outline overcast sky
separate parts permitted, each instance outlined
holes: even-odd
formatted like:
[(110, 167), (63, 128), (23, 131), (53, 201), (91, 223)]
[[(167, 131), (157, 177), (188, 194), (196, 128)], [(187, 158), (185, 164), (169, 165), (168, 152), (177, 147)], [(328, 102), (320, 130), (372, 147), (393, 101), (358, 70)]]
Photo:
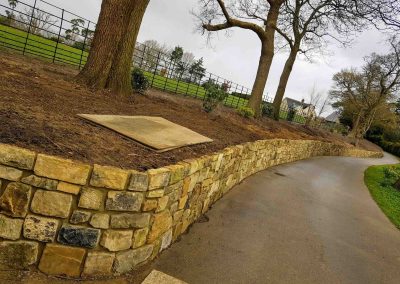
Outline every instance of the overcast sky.
[[(235, 29), (229, 38), (223, 33), (213, 40), (212, 47), (206, 44), (206, 38), (200, 34), (195, 32), (195, 20), (189, 12), (197, 6), (197, 0), (151, 0), (145, 16), (139, 36), (139, 41), (143, 41), (153, 39), (172, 47), (178, 45), (191, 52), (198, 58), (203, 56), (208, 71), (248, 87), (252, 86), (256, 73), (260, 51), (260, 41), (252, 32)], [(358, 36), (351, 48), (343, 49), (333, 45), (330, 50), (335, 55), (323, 58), (316, 58), (315, 63), (309, 63), (304, 60), (297, 60), (287, 89), (286, 96), (298, 99), (307, 98), (310, 91), (315, 85), (318, 90), (326, 92), (330, 89), (332, 75), (344, 68), (354, 66), (361, 66), (364, 57), (372, 52), (386, 52), (386, 47), (383, 35), (374, 30), (369, 30)], [(101, 0), (71, 0), (67, 1), (59, 0), (46, 0), (87, 18), (96, 20), (100, 10)], [(286, 54), (278, 53), (275, 57), (269, 80), (265, 91), (272, 97), (275, 93), (280, 74), (286, 59)]]

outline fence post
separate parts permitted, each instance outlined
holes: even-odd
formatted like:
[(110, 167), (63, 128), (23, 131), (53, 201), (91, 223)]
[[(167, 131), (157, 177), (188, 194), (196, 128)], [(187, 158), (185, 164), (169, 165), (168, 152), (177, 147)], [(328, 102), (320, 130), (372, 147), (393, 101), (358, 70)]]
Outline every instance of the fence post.
[(57, 51), (60, 39), (62, 28), (64, 17), (64, 9), (62, 9), (62, 14), (61, 21), (59, 29), (59, 31), (56, 44), (54, 53), (53, 58), (53, 63), (55, 62)]
[(89, 31), (91, 21), (88, 21), (88, 25), (86, 31), (83, 44), (82, 50), (80, 58), (79, 69), (81, 69), (83, 57), (83, 54), (85, 50), (86, 44), (87, 39)]
[[(170, 64), (167, 70), (166, 76), (167, 74), (165, 81), (163, 89), (165, 91), (167, 86), (168, 78), (169, 80), (169, 75), (171, 64)], [(172, 68), (173, 71), (175, 67), (175, 62), (174, 61), (172, 66), (173, 70)], [(171, 72), (171, 76), (172, 78), (172, 74)]]
[(153, 87), (154, 79), (156, 75), (157, 72), (160, 59), (161, 51), (159, 51), (158, 54), (155, 68), (153, 74), (152, 82), (151, 83), (151, 87)]
[(201, 79), (203, 78), (199, 77), (199, 83), (198, 81), (196, 92), (194, 96), (197, 97), (198, 97), (198, 93), (201, 85)]
[[(241, 95), (242, 97), (243, 87), (242, 85), (242, 89), (241, 94), (238, 98), (237, 96), (237, 101), (236, 108), (240, 107), (239, 106), (240, 100), (242, 99)], [(237, 95), (237, 90), (238, 86), (236, 83), (235, 92)]]
[(191, 82), (193, 74), (191, 74), (189, 80), (185, 95), (188, 95), (189, 89)]
[(146, 47), (148, 46), (144, 45), (143, 52), (142, 51), (142, 56), (140, 65), (140, 69), (143, 69), (143, 63), (145, 55)]
[(30, 20), (27, 34), (25, 41), (25, 44), (23, 50), (23, 55), (25, 55), (26, 47), (28, 43), (29, 36), (31, 29), (32, 22), (34, 17), (35, 10), (36, 8), (37, 0), (34, 1), (34, 6), (33, 6)]

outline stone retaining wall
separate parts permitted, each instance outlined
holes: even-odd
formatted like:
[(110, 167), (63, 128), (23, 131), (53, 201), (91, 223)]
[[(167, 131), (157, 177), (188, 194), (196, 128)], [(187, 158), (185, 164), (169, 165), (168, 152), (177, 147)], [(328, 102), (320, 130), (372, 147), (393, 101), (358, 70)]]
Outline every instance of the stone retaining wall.
[(382, 153), (365, 151), (318, 141), (288, 140), (263, 140), (227, 148), (219, 153), (181, 162), (171, 166), (139, 172), (97, 165), (90, 165), (46, 155), (7, 145), (0, 144), (0, 265), (18, 269), (26, 269), (30, 267), (38, 267), (40, 271), (50, 275), (65, 275), (71, 277), (85, 277), (122, 274), (131, 270), (140, 264), (150, 261), (173, 242), (215, 202), (246, 177), (272, 166), (315, 156), (336, 156), (381, 157)]

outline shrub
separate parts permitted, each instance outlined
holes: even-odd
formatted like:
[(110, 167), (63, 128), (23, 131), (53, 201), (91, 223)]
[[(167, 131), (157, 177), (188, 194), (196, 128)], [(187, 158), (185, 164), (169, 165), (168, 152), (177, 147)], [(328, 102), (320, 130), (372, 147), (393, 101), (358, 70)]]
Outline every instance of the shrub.
[(222, 87), (215, 83), (211, 81), (209, 81), (205, 83), (204, 82), (203, 87), (206, 91), (205, 97), (204, 98), (203, 107), (206, 112), (210, 112), (212, 111), (226, 98), (228, 94), (222, 89)]
[(400, 178), (400, 168), (396, 166), (388, 166), (383, 169), (384, 178), (381, 180), (380, 184), (385, 187), (389, 187), (394, 185), (396, 181), (398, 181)]
[(255, 114), (254, 110), (250, 108), (245, 106), (242, 106), (237, 109), (238, 114), (239, 114), (244, 117), (246, 118), (250, 118), (255, 116)]
[(289, 121), (293, 121), (295, 117), (296, 113), (296, 109), (292, 108), (290, 108), (287, 115), (287, 120)]
[(272, 104), (267, 102), (263, 102), (262, 105), (262, 115), (265, 116), (272, 117), (273, 113), (273, 106)]
[(145, 92), (149, 87), (149, 82), (145, 75), (144, 74), (141, 69), (137, 68), (133, 68), (135, 69), (132, 72), (132, 81), (131, 81), (133, 89), (138, 92), (142, 94), (146, 93)]

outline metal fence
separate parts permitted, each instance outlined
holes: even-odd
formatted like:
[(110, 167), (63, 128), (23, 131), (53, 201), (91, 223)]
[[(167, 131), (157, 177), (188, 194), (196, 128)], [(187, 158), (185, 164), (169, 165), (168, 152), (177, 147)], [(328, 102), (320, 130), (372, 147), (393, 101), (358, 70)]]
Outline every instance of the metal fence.
[[(0, 45), (23, 53), (39, 56), (51, 61), (73, 65), (81, 69), (86, 63), (96, 25), (95, 22), (80, 16), (42, 0), (13, 1), (17, 5), (11, 5), (9, 0), (0, 0)], [(251, 89), (209, 72), (194, 72), (190, 70), (188, 62), (174, 61), (169, 54), (137, 42), (133, 58), (133, 66), (141, 68), (148, 79), (151, 87), (174, 93), (201, 99), (205, 98), (206, 92), (203, 86), (205, 82), (212, 82), (219, 85), (228, 94), (223, 102), (226, 106), (236, 108), (246, 106), (251, 93)], [(280, 113), (281, 119), (303, 124), (307, 123), (309, 115), (305, 114), (300, 108), (291, 108), (283, 106)], [(272, 112), (271, 98), (264, 94), (262, 106), (264, 115), (271, 116)]]

